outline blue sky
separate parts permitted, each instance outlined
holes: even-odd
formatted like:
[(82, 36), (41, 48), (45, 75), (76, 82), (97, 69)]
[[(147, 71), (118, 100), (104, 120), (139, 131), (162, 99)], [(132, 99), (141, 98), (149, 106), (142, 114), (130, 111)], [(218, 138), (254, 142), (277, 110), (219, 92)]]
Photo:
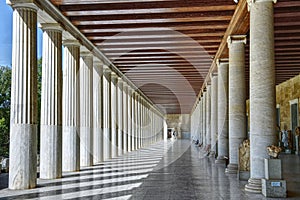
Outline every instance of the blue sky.
[[(11, 66), (12, 52), (12, 8), (6, 4), (4, 0), (0, 0), (0, 66)], [(39, 28), (38, 30), (38, 57), (39, 59), (42, 55), (41, 49), (42, 39), (42, 32)]]

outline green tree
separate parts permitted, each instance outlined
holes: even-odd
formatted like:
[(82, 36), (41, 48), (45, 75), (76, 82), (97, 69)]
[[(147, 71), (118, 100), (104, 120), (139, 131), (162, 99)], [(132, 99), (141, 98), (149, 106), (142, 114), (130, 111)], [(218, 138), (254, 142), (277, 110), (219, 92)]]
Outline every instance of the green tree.
[(1, 66), (0, 69), (0, 120), (0, 156), (8, 156), (9, 150), (9, 135), (10, 115), (10, 107), (11, 87), (11, 68), (3, 66)]

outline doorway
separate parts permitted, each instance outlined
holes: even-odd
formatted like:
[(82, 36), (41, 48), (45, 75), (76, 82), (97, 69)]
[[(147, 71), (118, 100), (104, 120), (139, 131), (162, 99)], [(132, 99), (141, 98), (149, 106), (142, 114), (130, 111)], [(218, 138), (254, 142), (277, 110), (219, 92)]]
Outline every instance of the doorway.
[(291, 125), (290, 125), (292, 133), (292, 139), (293, 149), (294, 151), (296, 146), (295, 141), (295, 130), (298, 125), (298, 99), (297, 99), (290, 101), (290, 103)]

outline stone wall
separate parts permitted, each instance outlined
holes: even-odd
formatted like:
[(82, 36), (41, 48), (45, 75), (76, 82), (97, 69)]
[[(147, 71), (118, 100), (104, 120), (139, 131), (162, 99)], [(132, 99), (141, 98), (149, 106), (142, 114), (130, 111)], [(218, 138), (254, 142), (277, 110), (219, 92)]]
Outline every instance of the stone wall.
[[(285, 124), (286, 124), (288, 129), (291, 129), (290, 124), (291, 124), (290, 101), (289, 103), (290, 100), (299, 99), (300, 97), (300, 75), (297, 76), (277, 86), (276, 87), (276, 104), (279, 104), (280, 108), (280, 125), (281, 129), (283, 129)], [(298, 102), (298, 113), (300, 109), (299, 105), (300, 105)], [(298, 119), (298, 125), (300, 124), (299, 117)]]
[(178, 134), (178, 138), (182, 138), (186, 139), (190, 138), (190, 115), (188, 114), (168, 114), (170, 115), (166, 115), (166, 119), (168, 127), (169, 128), (174, 128), (174, 129)]
[[(290, 101), (296, 99), (300, 100), (300, 75), (297, 76), (286, 81), (276, 86), (276, 103), (280, 108), (280, 126), (282, 130), (286, 124), (287, 125), (287, 129), (291, 129), (291, 120), (290, 105)], [(247, 107), (246, 110), (249, 117), (249, 100), (247, 100), (246, 105)], [(298, 113), (300, 110), (300, 103), (298, 103)], [(298, 125), (300, 125), (300, 117), (298, 117)], [(250, 122), (250, 118), (249, 121), (247, 122)]]

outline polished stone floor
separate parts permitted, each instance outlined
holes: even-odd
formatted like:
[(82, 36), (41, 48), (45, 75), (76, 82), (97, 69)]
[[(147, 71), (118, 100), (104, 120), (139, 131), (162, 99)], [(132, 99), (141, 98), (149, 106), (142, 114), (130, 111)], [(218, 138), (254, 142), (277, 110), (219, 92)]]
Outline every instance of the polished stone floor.
[[(203, 152), (192, 144), (187, 140), (178, 140), (172, 141), (170, 140), (166, 142), (160, 142), (148, 147), (127, 154), (123, 156), (92, 167), (83, 168), (80, 172), (68, 173), (64, 173), (62, 179), (52, 180), (42, 180), (38, 179), (38, 188), (27, 190), (11, 191), (7, 189), (0, 189), (0, 199), (57, 199), (134, 199), (141, 200), (145, 199), (158, 200), (176, 199), (181, 200), (186, 199), (215, 200), (266, 199), (261, 194), (248, 194), (244, 190), (245, 181), (238, 181), (236, 175), (226, 175), (224, 166), (214, 165), (214, 158), (205, 157)], [(281, 155), (283, 162), (284, 177), (287, 181), (288, 195), (288, 199), (300, 199), (300, 157), (295, 155)], [(0, 174), (0, 180), (2, 187), (7, 181), (7, 176)]]

